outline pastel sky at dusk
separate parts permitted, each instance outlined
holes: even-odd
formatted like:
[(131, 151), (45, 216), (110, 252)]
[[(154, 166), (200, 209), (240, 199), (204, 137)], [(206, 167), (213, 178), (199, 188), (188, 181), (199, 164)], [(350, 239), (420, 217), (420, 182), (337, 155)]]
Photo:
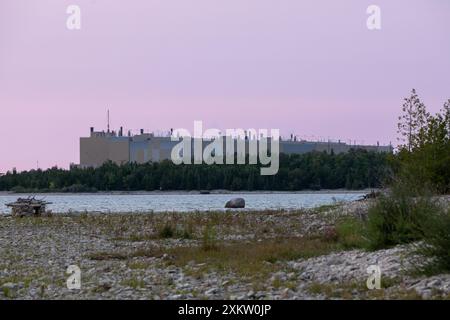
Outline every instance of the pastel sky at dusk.
[[(203, 120), (205, 128), (279, 128), (284, 136), (294, 133), (309, 139), (350, 139), (367, 144), (396, 142), (396, 124), (403, 98), (415, 87), (431, 113), (437, 111), (450, 96), (450, 1), (442, 0), (203, 0), (0, 0), (0, 173), (15, 167), (20, 170), (57, 165), (63, 168), (79, 161), (79, 137), (89, 135), (89, 128), (106, 129), (106, 109), (110, 110), (112, 128), (154, 131), (180, 127), (193, 130), (193, 120)], [(381, 6), (382, 30), (370, 32), (366, 26), (366, 9), (371, 3)], [(67, 30), (66, 25), (66, 7), (76, 3), (81, 9), (81, 30)]]

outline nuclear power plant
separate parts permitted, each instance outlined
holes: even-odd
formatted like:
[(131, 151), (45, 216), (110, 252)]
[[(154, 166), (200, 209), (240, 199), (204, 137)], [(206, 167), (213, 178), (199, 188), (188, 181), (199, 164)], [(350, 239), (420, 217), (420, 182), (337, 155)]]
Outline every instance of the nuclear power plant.
[[(171, 159), (172, 148), (180, 142), (171, 140), (170, 130), (166, 136), (158, 136), (153, 133), (147, 133), (141, 128), (139, 134), (132, 135), (130, 131), (124, 136), (122, 127), (117, 131), (112, 130), (102, 131), (96, 131), (91, 127), (89, 137), (80, 137), (80, 167), (84, 168), (91, 167), (98, 167), (107, 161), (111, 161), (119, 165), (129, 163), (134, 163), (141, 164), (149, 162), (159, 162), (167, 159)], [(320, 141), (316, 142), (297, 139), (292, 135), (290, 139), (280, 139), (279, 144), (279, 152), (286, 154), (302, 154), (315, 151), (317, 152), (338, 153), (347, 152), (352, 149), (362, 149), (375, 152), (393, 152), (392, 146), (368, 145), (363, 145), (349, 144), (342, 142)], [(249, 137), (245, 136), (245, 149), (248, 154), (248, 143), (257, 137)], [(203, 148), (208, 145), (211, 141), (202, 141)], [(237, 145), (237, 139), (233, 142)], [(224, 147), (224, 155), (226, 151)]]

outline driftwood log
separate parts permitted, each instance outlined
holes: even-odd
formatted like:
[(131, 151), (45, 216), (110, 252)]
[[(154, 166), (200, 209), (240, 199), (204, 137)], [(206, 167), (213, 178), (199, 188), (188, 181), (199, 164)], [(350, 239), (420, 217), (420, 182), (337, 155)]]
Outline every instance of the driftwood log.
[(44, 214), (50, 215), (52, 213), (46, 211), (46, 205), (51, 204), (51, 202), (47, 202), (42, 199), (40, 200), (33, 197), (26, 198), (18, 198), (16, 202), (5, 204), (12, 209), (12, 216), (16, 216), (20, 217), (27, 216), (40, 216)]

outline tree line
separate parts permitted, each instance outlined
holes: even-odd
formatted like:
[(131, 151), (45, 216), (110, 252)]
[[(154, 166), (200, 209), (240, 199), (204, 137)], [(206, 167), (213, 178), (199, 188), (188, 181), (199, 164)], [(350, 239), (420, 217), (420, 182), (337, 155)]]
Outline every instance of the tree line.
[(398, 129), (400, 143), (396, 157), (397, 160), (396, 169), (398, 179), (407, 180), (411, 187), (418, 186), (427, 188), (436, 193), (450, 193), (450, 99), (445, 102), (440, 110), (434, 114), (430, 113), (418, 95), (414, 88), (409, 97), (405, 98), (402, 110), (402, 114), (399, 118)]
[(314, 152), (303, 154), (280, 155), (280, 168), (278, 174), (271, 176), (260, 176), (260, 165), (176, 165), (168, 160), (160, 162), (141, 164), (132, 163), (119, 165), (108, 161), (98, 168), (72, 168), (68, 170), (55, 167), (45, 170), (33, 170), (21, 172), (9, 172), (0, 177), (0, 191), (30, 192), (72, 192), (160, 190), (212, 190), (216, 189), (235, 190), (273, 190), (284, 191), (332, 189), (344, 188), (349, 189), (375, 188), (381, 186), (390, 171), (392, 154), (371, 152), (359, 148), (348, 152), (338, 154), (322, 152)]
[(432, 275), (450, 273), (450, 206), (441, 194), (450, 193), (450, 100), (446, 101), (441, 109), (433, 114), (429, 112), (414, 88), (409, 96), (405, 98), (398, 124), (398, 130), (400, 143), (391, 163), (393, 172), (385, 190), (377, 195), (375, 200), (369, 204), (367, 215), (363, 218), (355, 217), (340, 221), (336, 227), (337, 237), (343, 246), (350, 248), (362, 248), (370, 250), (378, 250), (392, 247), (397, 245), (414, 244), (408, 247), (409, 255), (416, 257), (421, 261), (415, 265), (412, 271), (416, 274)]

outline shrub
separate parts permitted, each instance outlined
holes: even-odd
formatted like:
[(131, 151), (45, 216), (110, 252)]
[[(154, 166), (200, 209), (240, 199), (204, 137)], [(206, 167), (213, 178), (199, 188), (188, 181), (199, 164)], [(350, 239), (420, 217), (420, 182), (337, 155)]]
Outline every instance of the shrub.
[(183, 229), (181, 233), (180, 234), (180, 238), (185, 239), (191, 239), (193, 238), (192, 231), (191, 231), (188, 229)]
[(365, 224), (360, 219), (349, 217), (344, 219), (337, 223), (336, 227), (337, 239), (338, 244), (344, 249), (362, 248), (367, 245), (367, 239), (363, 236), (366, 228)]
[(331, 242), (335, 242), (339, 239), (338, 238), (337, 228), (328, 226), (330, 227), (325, 227), (322, 232), (323, 233), (322, 236), (324, 241)]
[(375, 203), (369, 208), (367, 228), (368, 248), (374, 250), (388, 247), (399, 244), (404, 244), (423, 239), (424, 237), (424, 225), (429, 218), (439, 209), (430, 196), (425, 195), (413, 197), (409, 194), (410, 188), (400, 183), (393, 186), (389, 194), (381, 195)]
[(450, 272), (450, 208), (440, 209), (428, 219), (424, 225), (424, 232), (423, 243), (419, 246), (418, 253), (431, 258), (429, 263), (425, 264), (422, 271), (429, 273)]
[[(156, 235), (153, 235), (153, 238), (166, 239), (170, 238), (183, 239), (194, 239), (194, 226), (188, 223), (180, 227), (174, 222), (167, 221), (164, 223), (158, 223), (156, 226)], [(138, 238), (139, 239), (143, 238), (140, 235)]]
[(175, 231), (173, 227), (169, 224), (167, 223), (159, 230), (158, 234), (160, 238), (170, 238), (174, 237), (175, 233)]

